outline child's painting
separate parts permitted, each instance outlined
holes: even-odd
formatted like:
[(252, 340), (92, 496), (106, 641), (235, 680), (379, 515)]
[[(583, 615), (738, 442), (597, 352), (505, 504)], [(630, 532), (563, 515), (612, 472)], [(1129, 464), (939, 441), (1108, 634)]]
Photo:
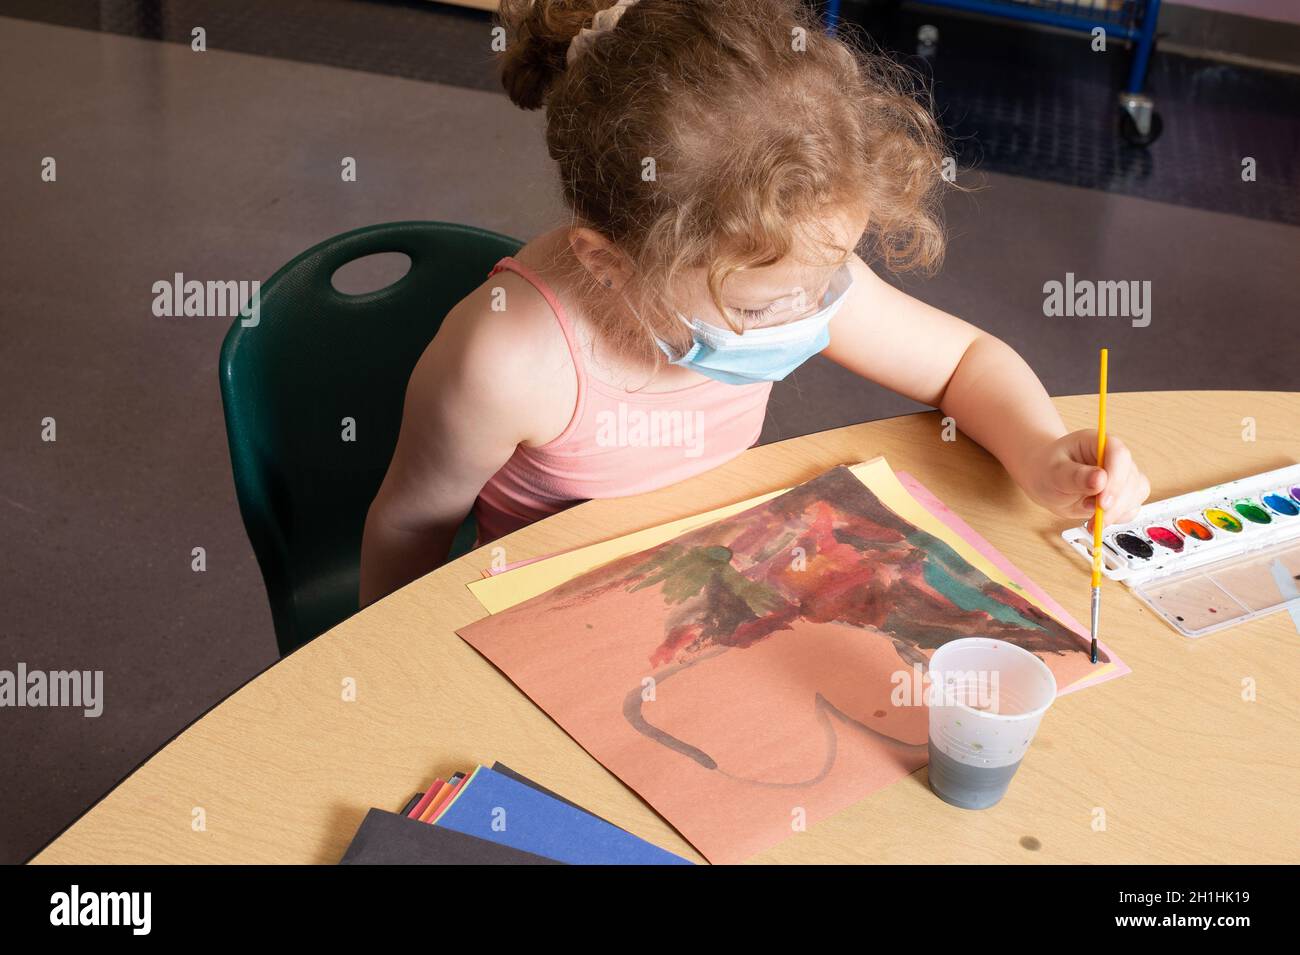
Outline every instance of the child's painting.
[(1017, 643), (1042, 657), (1063, 689), (1096, 673), (1081, 637), (1045, 611), (1014, 583), (993, 580), (932, 531), (900, 516), (849, 469), (841, 467), (745, 511), (599, 568), (461, 630), (460, 635), (494, 663), (597, 759), (639, 793), (712, 862), (739, 862), (926, 764), (927, 716), (919, 681), (930, 653), (950, 639), (985, 635)]

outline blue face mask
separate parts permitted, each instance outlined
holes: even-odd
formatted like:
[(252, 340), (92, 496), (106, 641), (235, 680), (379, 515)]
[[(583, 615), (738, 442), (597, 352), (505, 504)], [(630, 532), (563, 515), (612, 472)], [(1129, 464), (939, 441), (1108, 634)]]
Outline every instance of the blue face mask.
[(750, 329), (741, 334), (695, 319), (677, 316), (692, 329), (693, 345), (685, 354), (675, 358), (671, 349), (661, 340), (655, 340), (673, 365), (687, 367), (710, 378), (729, 384), (747, 384), (764, 381), (779, 381), (829, 344), (829, 322), (842, 305), (854, 280), (846, 264), (833, 275), (819, 310), (807, 317), (778, 326)]

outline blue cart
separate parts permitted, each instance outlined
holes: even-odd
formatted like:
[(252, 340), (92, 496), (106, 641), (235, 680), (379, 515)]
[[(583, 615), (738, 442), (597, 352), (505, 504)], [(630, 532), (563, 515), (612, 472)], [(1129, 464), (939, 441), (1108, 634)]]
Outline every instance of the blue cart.
[[(1114, 37), (1132, 43), (1133, 56), (1125, 89), (1119, 94), (1120, 130), (1126, 140), (1140, 146), (1148, 145), (1160, 135), (1162, 123), (1153, 101), (1144, 91), (1161, 0), (923, 0), (928, 6), (950, 8), (1089, 33), (1099, 28), (1104, 30), (1108, 41)], [(825, 14), (828, 26), (832, 31), (839, 18), (840, 0), (827, 0)]]

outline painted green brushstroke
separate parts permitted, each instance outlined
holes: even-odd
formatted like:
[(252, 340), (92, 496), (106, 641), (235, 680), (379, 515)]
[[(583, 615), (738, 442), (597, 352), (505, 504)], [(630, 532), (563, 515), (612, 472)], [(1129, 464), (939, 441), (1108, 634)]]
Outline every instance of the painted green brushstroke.
[(922, 530), (908, 537), (911, 543), (929, 552), (932, 559), (925, 561), (924, 578), (928, 584), (962, 610), (986, 612), (992, 618), (1012, 625), (1044, 630), (1042, 624), (1021, 614), (1013, 607), (1002, 602), (958, 578), (968, 576), (973, 568), (945, 542)]
[(735, 570), (730, 563), (733, 554), (729, 548), (718, 544), (685, 549), (678, 547), (657, 556), (650, 564), (658, 568), (628, 591), (633, 592), (664, 582), (662, 594), (665, 602), (669, 606), (681, 603), (702, 593), (710, 581), (714, 581), (739, 600), (757, 617), (784, 606), (785, 601), (778, 591), (758, 581), (752, 580)]

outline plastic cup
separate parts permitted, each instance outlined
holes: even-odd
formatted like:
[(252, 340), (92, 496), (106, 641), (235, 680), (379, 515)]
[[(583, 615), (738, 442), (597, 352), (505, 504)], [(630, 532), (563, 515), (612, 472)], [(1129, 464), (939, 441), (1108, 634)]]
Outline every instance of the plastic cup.
[(975, 636), (951, 641), (938, 648), (929, 660), (929, 783), (933, 792), (946, 802), (964, 809), (986, 809), (1001, 800), (1057, 691), (1056, 680), (1047, 665), (1034, 654), (1009, 642)]

